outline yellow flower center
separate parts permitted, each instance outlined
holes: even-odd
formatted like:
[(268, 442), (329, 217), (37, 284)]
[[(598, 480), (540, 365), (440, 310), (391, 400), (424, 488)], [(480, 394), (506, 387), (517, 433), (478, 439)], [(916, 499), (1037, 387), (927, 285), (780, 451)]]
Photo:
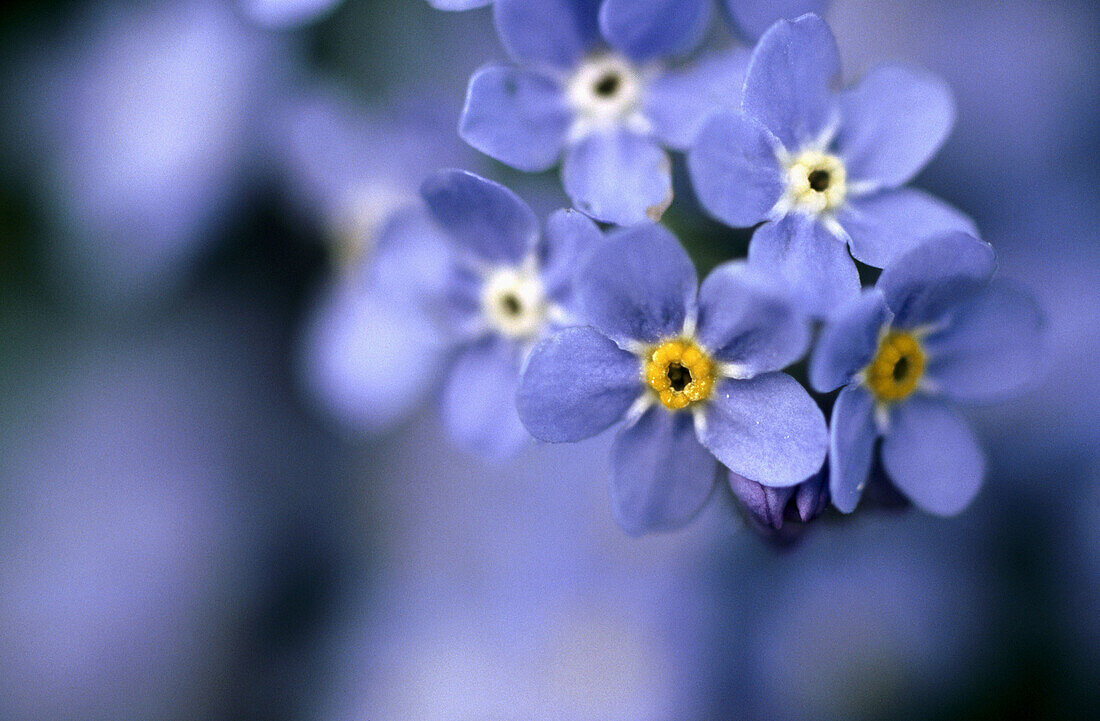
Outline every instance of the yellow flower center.
[(666, 408), (673, 410), (683, 409), (692, 403), (703, 401), (709, 398), (713, 390), (716, 375), (713, 361), (690, 339), (669, 340), (653, 348), (643, 359), (643, 366), (646, 382)]
[(910, 395), (916, 388), (922, 376), (925, 365), (925, 355), (917, 339), (911, 334), (892, 330), (882, 338), (877, 353), (865, 371), (866, 384), (875, 396), (881, 401), (889, 402), (902, 400)]
[(794, 157), (787, 166), (788, 195), (792, 204), (814, 213), (820, 213), (833, 210), (842, 205), (847, 195), (846, 172), (844, 165), (839, 157), (816, 150), (807, 150)]

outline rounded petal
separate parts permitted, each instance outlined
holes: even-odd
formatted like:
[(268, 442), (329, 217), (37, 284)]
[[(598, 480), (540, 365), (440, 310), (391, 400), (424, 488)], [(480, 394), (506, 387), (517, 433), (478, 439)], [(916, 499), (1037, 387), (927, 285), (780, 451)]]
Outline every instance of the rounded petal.
[(459, 11), (483, 7), (492, 4), (493, 0), (426, 0), (436, 9), (451, 11)]
[(572, 116), (560, 85), (550, 77), (512, 67), (490, 66), (479, 70), (471, 78), (459, 128), (460, 136), (474, 148), (505, 164), (527, 172), (541, 172), (554, 166), (560, 157)]
[(1022, 289), (995, 281), (988, 289), (964, 302), (950, 312), (945, 329), (928, 336), (923, 343), (929, 359), (924, 373), (936, 390), (954, 399), (964, 401), (990, 401), (1003, 398), (1016, 391), (1034, 376), (1040, 364), (1044, 342), (1043, 333), (1043, 315), (1034, 297)]
[(923, 70), (892, 65), (874, 68), (856, 85), (840, 94), (841, 124), (835, 143), (839, 154), (843, 157), (849, 178), (872, 183), (881, 187), (897, 187), (909, 181), (928, 161), (945, 141), (954, 123), (955, 106), (951, 91), (943, 80)]
[(697, 285), (696, 272), (690, 259), (674, 235), (662, 226), (642, 225), (614, 233), (590, 252), (580, 266), (576, 288), (582, 319), (615, 340), (652, 343), (681, 333), (688, 308), (694, 301)]
[(765, 33), (780, 18), (795, 19), (807, 13), (823, 14), (828, 4), (827, 0), (722, 0), (731, 22), (743, 37), (748, 40), (755, 40)]
[(632, 535), (676, 529), (685, 525), (696, 516), (708, 499), (715, 484), (717, 464), (713, 456), (701, 445), (696, 437), (692, 416), (688, 413), (671, 413), (657, 406), (651, 408), (634, 424), (622, 430), (616, 438), (612, 451), (613, 473), (611, 495), (614, 516), (622, 528)]
[(917, 506), (930, 513), (947, 516), (958, 513), (970, 503), (976, 495), (984, 475), (984, 456), (968, 424), (955, 409), (936, 399), (915, 396), (893, 410), (890, 419), (890, 426), (882, 445), (882, 458), (885, 471), (897, 488)]
[(810, 340), (809, 320), (795, 306), (786, 290), (752, 270), (743, 262), (734, 261), (718, 266), (705, 279), (699, 291), (697, 331), (699, 339), (713, 356), (723, 362), (736, 364), (751, 375), (779, 370), (795, 362), (805, 354)]
[(450, 370), (441, 397), (441, 415), (447, 431), (456, 444), (470, 452), (491, 457), (503, 457), (513, 454), (530, 439), (512, 403), (519, 383), (520, 349), (510, 342), (497, 338), (491, 338), (461, 349)]
[(900, 188), (852, 198), (846, 203), (837, 218), (849, 236), (850, 250), (856, 259), (873, 267), (882, 268), (933, 235), (956, 231), (978, 236), (978, 230), (973, 220), (957, 209), (922, 191), (910, 188)]
[(735, 227), (749, 227), (767, 219), (784, 192), (785, 182), (776, 153), (780, 142), (760, 123), (739, 113), (724, 113), (709, 120), (698, 133), (687, 157), (688, 168), (693, 188), (702, 207), (716, 219)]
[(599, 26), (603, 36), (611, 46), (627, 55), (637, 62), (644, 62), (664, 56), (681, 54), (691, 50), (700, 42), (709, 25), (712, 7), (710, 0), (604, 0), (599, 11)]
[(592, 132), (567, 149), (562, 171), (563, 186), (578, 209), (600, 221), (620, 225), (631, 225), (648, 221), (658, 222), (672, 201), (671, 163), (667, 154), (650, 139), (624, 129), (609, 129)]
[(565, 329), (541, 342), (532, 352), (526, 363), (516, 398), (520, 419), (534, 437), (550, 442), (574, 442), (597, 434), (621, 418), (643, 391), (639, 361), (636, 356), (620, 349), (610, 340), (592, 328), (577, 327)]
[(861, 289), (858, 273), (844, 242), (837, 238), (813, 218), (799, 213), (793, 213), (775, 222), (766, 223), (756, 230), (750, 243), (748, 256), (751, 266), (785, 281), (806, 312), (815, 316), (827, 316), (842, 304), (856, 297)]
[(844, 304), (828, 319), (819, 336), (809, 364), (809, 380), (812, 388), (823, 394), (849, 382), (855, 374), (868, 365), (877, 351), (881, 329), (889, 322), (891, 316), (881, 292), (876, 289), (870, 288), (863, 291), (859, 296)]
[(519, 263), (538, 240), (539, 224), (532, 210), (511, 191), (499, 184), (466, 171), (456, 170), (441, 170), (429, 176), (422, 185), (421, 193), (435, 217), (459, 246), (490, 262)]
[(548, 294), (561, 302), (571, 295), (573, 282), (579, 263), (586, 253), (602, 241), (603, 236), (597, 225), (588, 217), (574, 210), (557, 210), (547, 218), (542, 257), (542, 279)]
[(700, 130), (710, 118), (721, 112), (735, 113), (740, 109), (742, 87), (750, 53), (748, 49), (739, 47), (708, 55), (684, 68), (663, 73), (646, 87), (644, 114), (652, 124), (655, 134), (665, 146), (678, 150), (687, 150), (693, 143)]
[(804, 388), (794, 378), (782, 373), (769, 373), (747, 380), (725, 380), (719, 384), (705, 411), (706, 424), (701, 441), (716, 457), (733, 472), (767, 486), (783, 487), (797, 485), (821, 469), (826, 454), (828, 435), (823, 414)]
[(997, 267), (993, 250), (987, 243), (965, 233), (951, 232), (922, 241), (917, 247), (905, 253), (883, 270), (876, 285), (883, 293), (887, 304), (895, 316), (895, 324), (905, 328), (919, 326), (937, 321), (952, 307), (985, 288)]
[(870, 473), (877, 430), (874, 419), (874, 399), (864, 387), (857, 385), (850, 385), (841, 390), (833, 407), (830, 426), (829, 449), (829, 487), (833, 503), (842, 513), (850, 513), (856, 508)]
[(568, 69), (598, 40), (597, 15), (600, 0), (495, 0), (494, 19), (502, 45), (517, 62)]
[(747, 73), (742, 108), (744, 112), (761, 122), (791, 151), (818, 140), (834, 120), (836, 113), (836, 99), (833, 90), (840, 73), (840, 57), (834, 36), (823, 20), (815, 15), (807, 14), (793, 21), (781, 20), (764, 33), (753, 52)]

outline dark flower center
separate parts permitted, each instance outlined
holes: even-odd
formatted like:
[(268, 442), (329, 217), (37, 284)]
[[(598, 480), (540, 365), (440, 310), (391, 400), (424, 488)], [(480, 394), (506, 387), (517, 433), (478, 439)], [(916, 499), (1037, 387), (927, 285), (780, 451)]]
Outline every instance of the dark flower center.
[(902, 355), (897, 361), (893, 369), (892, 374), (894, 381), (899, 383), (907, 379), (910, 371), (910, 358), (906, 355)]
[(690, 370), (678, 363), (674, 362), (669, 364), (667, 371), (667, 377), (673, 390), (677, 392), (683, 391), (692, 381), (692, 376)]
[(818, 169), (809, 173), (808, 178), (809, 184), (811, 189), (818, 192), (823, 192), (827, 190), (830, 184), (831, 179), (829, 171)]
[(520, 314), (522, 310), (522, 303), (514, 294), (509, 293), (502, 296), (500, 300), (500, 304), (505, 314), (512, 316), (516, 316)]
[(620, 74), (614, 71), (608, 71), (594, 84), (593, 88), (596, 95), (603, 98), (609, 98), (614, 96), (620, 89), (622, 82)]

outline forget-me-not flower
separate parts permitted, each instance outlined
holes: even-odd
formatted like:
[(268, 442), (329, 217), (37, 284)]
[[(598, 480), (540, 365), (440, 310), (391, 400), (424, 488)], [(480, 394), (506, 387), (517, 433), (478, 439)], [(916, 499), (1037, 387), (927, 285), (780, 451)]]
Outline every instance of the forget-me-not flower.
[(991, 246), (964, 233), (956, 232), (934, 237), (905, 254), (884, 270), (876, 286), (842, 307), (826, 326), (811, 359), (810, 380), (813, 388), (824, 393), (844, 385), (832, 410), (829, 462), (831, 500), (844, 513), (855, 509), (870, 471), (875, 440), (881, 435), (883, 468), (894, 485), (918, 507), (943, 516), (959, 512), (975, 497), (984, 473), (984, 457), (968, 425), (951, 403), (991, 400), (1018, 388), (1035, 370), (1041, 348), (1041, 317), (1033, 298), (1018, 290), (989, 282), (996, 266)]
[(970, 219), (957, 210), (917, 190), (903, 188), (942, 144), (954, 121), (954, 103), (946, 86), (934, 76), (898, 65), (875, 68), (853, 87), (836, 92), (841, 65), (835, 39), (824, 21), (813, 14), (791, 21), (781, 20), (766, 32), (753, 52), (745, 80), (741, 113), (725, 113), (710, 120), (700, 132), (687, 160), (696, 194), (706, 211), (731, 226), (748, 227), (769, 220), (755, 232), (749, 250), (750, 263), (780, 274), (797, 289), (809, 312), (822, 316), (859, 293), (859, 278), (847, 248), (857, 260), (880, 269), (932, 233), (954, 230), (977, 233)]
[(577, 208), (600, 221), (625, 225), (659, 219), (672, 200), (671, 163), (665, 148), (685, 151), (706, 119), (714, 112), (737, 107), (748, 51), (736, 49), (712, 55), (682, 70), (668, 71), (659, 62), (691, 50), (698, 44), (711, 19), (710, 3), (696, 0), (497, 0), (493, 6), (500, 39), (519, 67), (491, 65), (478, 70), (471, 79), (460, 127), (461, 136), (475, 148), (510, 166), (529, 172), (548, 170), (562, 159), (563, 186)]
[(631, 534), (682, 527), (701, 509), (714, 487), (718, 460), (737, 474), (770, 486), (792, 486), (812, 476), (823, 464), (827, 435), (823, 415), (803, 387), (780, 370), (800, 358), (809, 343), (808, 324), (783, 291), (737, 262), (713, 270), (698, 290), (695, 268), (675, 237), (663, 227), (648, 224), (620, 231), (591, 250), (581, 265), (576, 280), (577, 310), (589, 326), (565, 328), (541, 343), (529, 357), (517, 398), (520, 418), (535, 437), (549, 442), (573, 442), (595, 435), (623, 418), (627, 422), (614, 443), (612, 497), (617, 521)]

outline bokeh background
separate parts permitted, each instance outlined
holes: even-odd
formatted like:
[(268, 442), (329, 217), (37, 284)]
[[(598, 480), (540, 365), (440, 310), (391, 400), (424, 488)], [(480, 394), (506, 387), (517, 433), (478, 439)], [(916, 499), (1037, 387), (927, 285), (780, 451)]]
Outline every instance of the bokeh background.
[[(275, 0), (13, 1), (0, 9), (0, 720), (287, 719), (379, 721), (1014, 718), (1088, 718), (1100, 697), (1100, 212), (1096, 190), (1100, 153), (1100, 6), (1090, 1), (834, 0), (829, 11), (850, 79), (884, 59), (918, 63), (946, 77), (960, 110), (955, 133), (916, 183), (972, 213), (999, 253), (1000, 271), (1040, 296), (1050, 340), (1044, 373), (1019, 400), (973, 412), (991, 461), (985, 488), (973, 506), (956, 519), (937, 519), (901, 509), (821, 519), (785, 549), (765, 542), (741, 521), (726, 490), (683, 532), (631, 540), (614, 526), (606, 492), (607, 437), (566, 448), (534, 445), (513, 460), (486, 462), (451, 448), (431, 405), (392, 429), (363, 428), (353, 399), (333, 395), (316, 369), (314, 319), (389, 207), (415, 191), (420, 175), (439, 166), (467, 167), (511, 184), (541, 212), (565, 204), (554, 177), (522, 177), (465, 149), (454, 132), (467, 78), (484, 61), (501, 57), (488, 11), (438, 13), (422, 0), (343, 0), (307, 24)], [(746, 238), (699, 218), (682, 190), (668, 217), (703, 266), (743, 252)]]

